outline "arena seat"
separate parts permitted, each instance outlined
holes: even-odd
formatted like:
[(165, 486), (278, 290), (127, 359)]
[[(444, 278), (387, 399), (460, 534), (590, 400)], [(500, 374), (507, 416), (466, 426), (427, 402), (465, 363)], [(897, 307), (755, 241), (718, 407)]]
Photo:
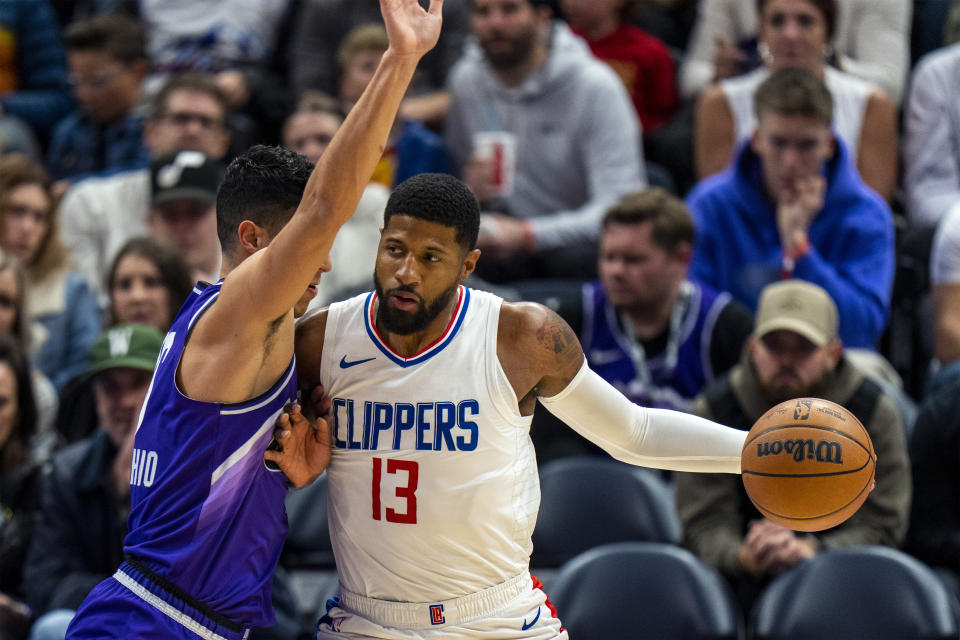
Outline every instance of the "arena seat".
[(327, 478), (325, 473), (309, 486), (288, 492), (285, 501), (288, 519), (288, 535), (280, 562), (281, 566), (289, 573), (290, 585), (300, 620), (303, 637), (312, 635), (316, 621), (325, 611), (325, 601), (336, 593), (339, 586), (327, 520)]
[(682, 534), (669, 486), (651, 471), (604, 458), (577, 457), (552, 460), (541, 469), (540, 476), (542, 498), (537, 526), (533, 535), (533, 554), (530, 565), (537, 569), (557, 567), (579, 553), (599, 545), (623, 541), (637, 541), (679, 543)]
[(958, 627), (952, 611), (948, 593), (929, 567), (904, 553), (887, 547), (865, 546), (821, 553), (777, 578), (766, 587), (752, 610), (750, 618), (750, 637), (759, 640), (820, 640), (824, 638), (842, 638), (850, 640), (891, 640), (904, 638), (934, 640), (958, 637)]
[(301, 489), (289, 491), (285, 500), (288, 522), (288, 534), (283, 554), (283, 562), (288, 568), (303, 569), (328, 569), (334, 567), (334, 557), (328, 529), (327, 510), (327, 477), (324, 473), (312, 484)]
[(686, 550), (670, 544), (643, 542), (623, 542), (598, 547), (581, 554), (566, 563), (555, 576), (548, 594), (571, 638), (578, 640), (690, 639), (707, 640), (733, 640), (743, 636), (742, 620), (729, 589), (721, 577)]

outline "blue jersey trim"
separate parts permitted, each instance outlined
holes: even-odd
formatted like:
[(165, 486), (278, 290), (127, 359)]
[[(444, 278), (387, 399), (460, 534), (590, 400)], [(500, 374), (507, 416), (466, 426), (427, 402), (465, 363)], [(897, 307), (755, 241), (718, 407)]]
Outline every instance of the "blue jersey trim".
[(199, 318), (216, 299), (221, 292), (218, 290), (210, 296), (194, 314), (188, 323), (187, 328), (188, 336), (191, 334), (196, 322)]
[(383, 342), (373, 326), (373, 307), (375, 292), (370, 292), (364, 304), (364, 322), (367, 333), (374, 345), (391, 361), (404, 368), (422, 363), (431, 358), (445, 348), (456, 336), (466, 315), (470, 300), (470, 289), (461, 285), (462, 301), (445, 336), (421, 353), (410, 358), (405, 358), (395, 353)]

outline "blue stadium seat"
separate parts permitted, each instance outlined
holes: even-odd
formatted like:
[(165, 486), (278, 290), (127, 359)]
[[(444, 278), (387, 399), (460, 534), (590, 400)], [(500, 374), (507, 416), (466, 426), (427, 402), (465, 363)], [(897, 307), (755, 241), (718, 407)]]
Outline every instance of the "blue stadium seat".
[(288, 492), (285, 502), (288, 518), (288, 535), (280, 562), (281, 567), (286, 569), (301, 625), (301, 638), (312, 635), (316, 621), (325, 611), (326, 600), (336, 594), (338, 587), (338, 580), (327, 521), (327, 476), (323, 474), (309, 486)]
[(326, 569), (333, 568), (335, 564), (328, 528), (327, 511), (327, 477), (324, 473), (312, 484), (301, 489), (289, 491), (285, 500), (285, 505), (288, 518), (288, 534), (283, 554), (283, 564), (291, 569)]
[(764, 589), (751, 614), (751, 637), (757, 640), (821, 640), (825, 638), (842, 638), (846, 640), (890, 640), (913, 639), (938, 640), (958, 637), (958, 628), (946, 590), (928, 567), (912, 557), (891, 548), (867, 546), (821, 553), (774, 580)]
[(542, 497), (537, 526), (533, 535), (533, 555), (530, 564), (536, 568), (557, 567), (579, 553), (602, 544), (624, 541), (638, 541), (680, 543), (681, 527), (674, 506), (672, 492), (666, 483), (650, 471), (605, 458), (562, 458), (550, 462), (541, 469), (540, 476)]
[(556, 575), (549, 590), (549, 596), (571, 638), (578, 640), (690, 639), (705, 640), (734, 640), (742, 637), (743, 625), (729, 588), (718, 574), (684, 549), (664, 543), (624, 542), (601, 546), (581, 554), (564, 565)]

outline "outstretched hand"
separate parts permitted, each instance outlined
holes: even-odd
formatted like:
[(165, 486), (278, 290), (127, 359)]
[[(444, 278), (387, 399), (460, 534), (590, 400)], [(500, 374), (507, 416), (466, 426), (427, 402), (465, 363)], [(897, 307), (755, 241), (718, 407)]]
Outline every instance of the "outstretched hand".
[(279, 447), (266, 450), (264, 459), (277, 465), (290, 483), (297, 487), (302, 487), (311, 483), (326, 469), (331, 457), (331, 449), (329, 429), (326, 420), (318, 418), (315, 425), (303, 415), (299, 404), (295, 403), (287, 406), (278, 418), (274, 430), (274, 439)]
[(425, 11), (417, 0), (380, 0), (381, 10), (391, 49), (401, 55), (412, 55), (421, 56), (434, 47), (438, 40), (442, 21), (441, 16), (443, 0), (430, 0), (429, 9)]

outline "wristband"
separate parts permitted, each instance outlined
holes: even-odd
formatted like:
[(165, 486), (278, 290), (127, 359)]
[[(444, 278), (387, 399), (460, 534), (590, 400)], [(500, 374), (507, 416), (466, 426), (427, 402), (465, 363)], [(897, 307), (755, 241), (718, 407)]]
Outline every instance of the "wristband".
[(788, 253), (785, 249), (782, 256), (781, 279), (791, 279), (797, 262), (808, 254), (812, 247), (806, 234), (804, 234), (800, 242), (796, 243), (793, 253)]

